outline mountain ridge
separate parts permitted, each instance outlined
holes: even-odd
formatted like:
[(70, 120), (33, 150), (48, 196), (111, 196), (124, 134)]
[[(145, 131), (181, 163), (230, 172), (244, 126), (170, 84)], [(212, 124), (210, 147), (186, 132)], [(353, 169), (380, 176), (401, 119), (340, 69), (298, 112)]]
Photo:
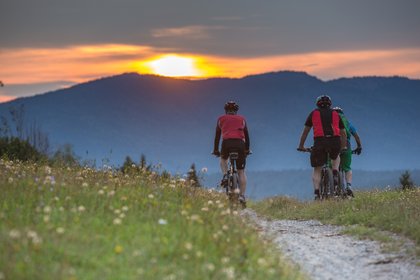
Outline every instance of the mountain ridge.
[[(381, 77), (343, 78), (327, 81), (323, 81), (304, 72), (290, 71), (280, 71), (237, 78), (212, 78), (201, 80), (192, 80), (140, 74), (131, 72), (98, 79), (39, 95), (17, 99), (0, 105), (0, 115), (7, 115), (8, 107), (24, 104), (28, 121), (35, 120), (49, 135), (55, 146), (68, 143), (73, 145), (77, 154), (84, 158), (96, 159), (98, 166), (102, 159), (108, 158), (114, 164), (120, 164), (127, 154), (135, 159), (144, 153), (152, 162), (162, 162), (164, 167), (174, 172), (187, 170), (193, 161), (198, 166), (212, 166), (214, 172), (218, 167), (217, 161), (210, 156), (217, 117), (223, 113), (223, 104), (229, 100), (236, 100), (240, 106), (240, 113), (246, 116), (250, 127), (251, 147), (254, 151), (248, 162), (248, 167), (252, 170), (306, 168), (309, 164), (307, 156), (295, 151), (305, 118), (314, 107), (314, 100), (318, 95), (329, 94), (333, 100), (333, 104), (342, 107), (349, 118), (359, 130), (364, 147), (363, 157), (355, 158), (355, 164), (362, 169), (385, 169), (418, 168), (415, 154), (420, 154), (420, 136), (412, 120), (420, 118), (418, 111), (413, 105), (420, 101), (420, 80), (397, 77)], [(308, 147), (311, 141), (310, 136), (307, 141)]]

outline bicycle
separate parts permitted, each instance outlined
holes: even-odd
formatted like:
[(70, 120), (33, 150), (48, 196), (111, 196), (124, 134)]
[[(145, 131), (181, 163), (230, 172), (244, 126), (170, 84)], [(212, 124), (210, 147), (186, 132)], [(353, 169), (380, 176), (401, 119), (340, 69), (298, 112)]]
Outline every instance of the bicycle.
[[(236, 162), (239, 156), (239, 153), (235, 151), (230, 151), (228, 159), (228, 168), (227, 172), (224, 176), (222, 182), (221, 187), (225, 188), (225, 191), (231, 206), (236, 207), (240, 205), (243, 209), (246, 208), (246, 201), (240, 200), (240, 185), (239, 176), (237, 171)], [(250, 150), (247, 155), (251, 154)]]
[[(329, 199), (329, 198), (337, 196), (337, 189), (334, 185), (333, 173), (331, 168), (328, 164), (328, 162), (323, 165), (321, 172), (321, 177), (319, 193), (320, 197), (318, 198), (321, 200)], [(304, 150), (301, 151), (306, 152), (312, 152), (312, 148), (308, 148)]]

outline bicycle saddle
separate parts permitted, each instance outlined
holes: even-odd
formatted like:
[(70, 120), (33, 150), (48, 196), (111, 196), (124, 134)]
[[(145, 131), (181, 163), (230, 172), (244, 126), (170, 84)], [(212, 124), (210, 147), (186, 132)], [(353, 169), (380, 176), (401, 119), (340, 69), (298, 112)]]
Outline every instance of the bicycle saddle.
[(231, 159), (235, 160), (238, 159), (238, 153), (236, 152), (233, 152), (229, 153), (230, 160)]

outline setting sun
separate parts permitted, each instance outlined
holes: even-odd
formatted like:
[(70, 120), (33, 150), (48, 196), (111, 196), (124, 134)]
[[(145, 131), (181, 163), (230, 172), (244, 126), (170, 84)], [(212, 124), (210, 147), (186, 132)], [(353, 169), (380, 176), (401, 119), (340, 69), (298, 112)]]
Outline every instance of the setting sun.
[(188, 57), (184, 57), (176, 55), (166, 55), (154, 60), (147, 63), (150, 68), (153, 74), (172, 77), (193, 77), (202, 76), (202, 71), (196, 66), (196, 62), (194, 58)]

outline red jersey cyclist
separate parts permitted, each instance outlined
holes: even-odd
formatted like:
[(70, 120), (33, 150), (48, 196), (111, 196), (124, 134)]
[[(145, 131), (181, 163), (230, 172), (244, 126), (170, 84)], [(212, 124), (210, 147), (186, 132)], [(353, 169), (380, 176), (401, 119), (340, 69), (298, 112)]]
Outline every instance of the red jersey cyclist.
[(346, 149), (346, 144), (347, 144), (345, 127), (338, 113), (330, 108), (332, 104), (331, 98), (325, 94), (316, 98), (316, 104), (317, 108), (312, 111), (307, 118), (300, 139), (299, 145), (297, 149), (299, 151), (306, 151), (304, 144), (312, 127), (313, 129), (314, 144), (311, 152), (310, 161), (313, 168), (313, 173), (312, 178), (314, 187), (315, 199), (319, 199), (320, 197), (319, 189), (321, 181), (321, 176), (322, 166), (327, 163), (328, 157), (331, 159), (334, 179), (334, 184), (338, 186), (338, 171), (340, 160), (339, 155), (341, 151)]
[[(217, 123), (214, 144), (213, 154), (217, 156), (221, 156), (220, 162), (221, 172), (225, 175), (227, 174), (228, 166), (228, 157), (231, 150), (238, 152), (237, 166), (240, 186), (240, 195), (239, 199), (243, 204), (245, 201), (245, 195), (247, 180), (245, 172), (246, 157), (250, 150), (250, 143), (247, 125), (245, 118), (242, 116), (237, 114), (239, 107), (234, 101), (229, 101), (224, 106), (225, 114), (218, 118)], [(221, 152), (219, 152), (219, 148), (220, 136), (222, 139)], [(224, 176), (224, 180), (222, 180), (222, 184), (227, 184), (226, 177)]]

